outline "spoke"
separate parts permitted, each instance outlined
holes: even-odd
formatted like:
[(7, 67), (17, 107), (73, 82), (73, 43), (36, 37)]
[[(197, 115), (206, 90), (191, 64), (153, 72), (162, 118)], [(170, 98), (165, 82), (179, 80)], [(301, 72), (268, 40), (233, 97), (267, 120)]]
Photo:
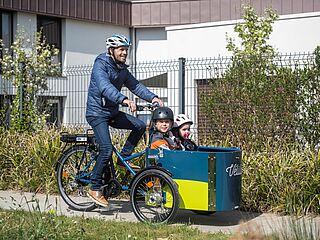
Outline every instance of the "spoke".
[(166, 192), (167, 193), (166, 198), (169, 195), (173, 196), (172, 191), (166, 180), (161, 177), (152, 175), (142, 178), (137, 185), (137, 187), (135, 190), (135, 199), (134, 199), (137, 209), (143, 217), (147, 220), (157, 222), (161, 222), (166, 220), (170, 213), (172, 209), (165, 206), (164, 199), (164, 194), (163, 189), (168, 188)]

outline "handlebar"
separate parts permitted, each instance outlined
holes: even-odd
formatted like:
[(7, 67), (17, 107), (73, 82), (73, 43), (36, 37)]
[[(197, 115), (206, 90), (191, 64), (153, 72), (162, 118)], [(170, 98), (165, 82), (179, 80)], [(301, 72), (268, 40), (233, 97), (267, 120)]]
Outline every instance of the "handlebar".
[(152, 111), (159, 107), (159, 103), (157, 102), (153, 102), (155, 103), (150, 103), (146, 105), (137, 105), (137, 111), (142, 111), (147, 110)]
[[(157, 108), (160, 107), (159, 103), (157, 102), (153, 102), (155, 103), (149, 103), (145, 105), (136, 105), (137, 109), (137, 111), (143, 111), (147, 110), (149, 111), (153, 111)], [(126, 104), (122, 104), (122, 106), (127, 107), (129, 106)]]

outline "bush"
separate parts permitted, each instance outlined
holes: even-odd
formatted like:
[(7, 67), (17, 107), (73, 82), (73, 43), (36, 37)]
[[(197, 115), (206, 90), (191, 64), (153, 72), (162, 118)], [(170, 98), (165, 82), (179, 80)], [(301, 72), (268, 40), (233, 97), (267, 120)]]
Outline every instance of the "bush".
[[(272, 211), (286, 213), (302, 214), (313, 213), (320, 214), (320, 156), (319, 152), (307, 148), (303, 149), (295, 145), (281, 145), (281, 142), (276, 146), (274, 141), (266, 141), (263, 148), (258, 149), (244, 147), (242, 161), (243, 167), (242, 208), (246, 210), (259, 211)], [(17, 189), (25, 191), (53, 193), (57, 193), (55, 170), (55, 166), (64, 148), (60, 142), (59, 131), (53, 128), (49, 128), (45, 130), (34, 134), (20, 133), (4, 130), (0, 131), (0, 170), (0, 189)], [(119, 134), (114, 134), (113, 141), (116, 146), (119, 150), (124, 143), (126, 136)], [(135, 151), (142, 151), (146, 146), (142, 140)], [(135, 163), (143, 166), (143, 156)], [(227, 141), (220, 146), (225, 147), (229, 147), (230, 143)], [(124, 176), (124, 170), (120, 170), (120, 174)]]
[(1, 181), (0, 186), (1, 189), (20, 189), (25, 191), (38, 192), (56, 192), (55, 169), (55, 165), (62, 151), (62, 147), (60, 143), (59, 135), (55, 129), (46, 129), (35, 133), (19, 133), (14, 131), (2, 130), (0, 134), (0, 160), (1, 158), (0, 167), (1, 171), (0, 176)]
[[(33, 133), (24, 132), (24, 133), (1, 129), (0, 132), (0, 159), (3, 159), (0, 163), (0, 189), (16, 189), (33, 192), (39, 192), (57, 193), (55, 170), (56, 164), (64, 149), (65, 145), (60, 142), (60, 131), (53, 128), (49, 128)], [(119, 151), (123, 145), (126, 138), (123, 134), (114, 134), (113, 141)], [(142, 140), (135, 150), (141, 151), (146, 147)], [(143, 156), (134, 163), (143, 166)], [(85, 132), (80, 129), (73, 130), (68, 129), (69, 132)], [(124, 175), (125, 170), (119, 169), (120, 175)], [(114, 156), (114, 161), (116, 161), (115, 154)]]
[(312, 213), (320, 214), (320, 156), (319, 152), (307, 148), (303, 149), (297, 145), (273, 146), (267, 140), (264, 151), (259, 151), (243, 152), (243, 176), (242, 201), (243, 208), (247, 210), (260, 211), (264, 212), (269, 211), (301, 215)]

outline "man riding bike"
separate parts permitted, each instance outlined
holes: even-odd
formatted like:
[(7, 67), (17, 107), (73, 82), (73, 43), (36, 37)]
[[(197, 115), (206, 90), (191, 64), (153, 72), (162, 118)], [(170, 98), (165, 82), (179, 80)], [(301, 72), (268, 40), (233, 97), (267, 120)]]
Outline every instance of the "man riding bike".
[[(118, 34), (107, 38), (106, 43), (106, 52), (97, 56), (93, 66), (88, 92), (86, 115), (86, 119), (93, 130), (99, 147), (99, 154), (92, 172), (91, 181), (91, 188), (88, 192), (88, 196), (99, 205), (104, 206), (108, 206), (108, 200), (103, 196), (101, 188), (102, 186), (102, 174), (110, 175), (107, 165), (112, 159), (112, 144), (109, 130), (109, 126), (120, 129), (127, 129), (131, 131), (121, 151), (122, 156), (130, 156), (145, 131), (146, 127), (145, 123), (132, 115), (119, 111), (119, 104), (127, 105), (132, 113), (136, 110), (136, 104), (131, 100), (120, 92), (123, 85), (137, 96), (149, 102), (157, 102), (161, 107), (164, 104), (158, 96), (150, 91), (129, 72), (125, 63), (128, 55), (128, 51), (131, 43), (124, 35)], [(133, 168), (139, 168), (131, 163), (130, 163)]]

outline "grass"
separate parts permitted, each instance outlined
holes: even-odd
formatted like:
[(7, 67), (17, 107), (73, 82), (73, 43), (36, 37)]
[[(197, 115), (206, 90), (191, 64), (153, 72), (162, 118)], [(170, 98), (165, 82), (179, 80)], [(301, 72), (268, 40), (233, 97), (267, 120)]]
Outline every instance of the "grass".
[(143, 223), (123, 222), (81, 217), (68, 217), (56, 214), (55, 210), (49, 210), (49, 212), (45, 213), (39, 211), (7, 210), (0, 209), (0, 239), (4, 240), (9, 239), (81, 239), (102, 239), (115, 240), (130, 239), (179, 240), (189, 239), (200, 240), (228, 240), (251, 240), (316, 240), (320, 239), (320, 229), (319, 222), (312, 218), (289, 218), (278, 223), (272, 222), (269, 223), (271, 231), (254, 225), (240, 227), (239, 231), (232, 234), (226, 234), (221, 232), (215, 233), (206, 233), (194, 228), (192, 228), (187, 225), (173, 225), (161, 224), (155, 225)]
[(0, 239), (6, 240), (7, 239), (64, 239), (124, 239), (153, 239), (157, 240), (184, 239), (189, 239), (202, 240), (206, 239), (221, 240), (229, 239), (230, 235), (221, 233), (204, 233), (196, 229), (191, 228), (185, 225), (153, 225), (140, 223), (109, 221), (98, 219), (79, 217), (69, 217), (58, 215), (52, 210), (48, 213), (30, 212), (19, 210), (13, 211), (0, 209)]

